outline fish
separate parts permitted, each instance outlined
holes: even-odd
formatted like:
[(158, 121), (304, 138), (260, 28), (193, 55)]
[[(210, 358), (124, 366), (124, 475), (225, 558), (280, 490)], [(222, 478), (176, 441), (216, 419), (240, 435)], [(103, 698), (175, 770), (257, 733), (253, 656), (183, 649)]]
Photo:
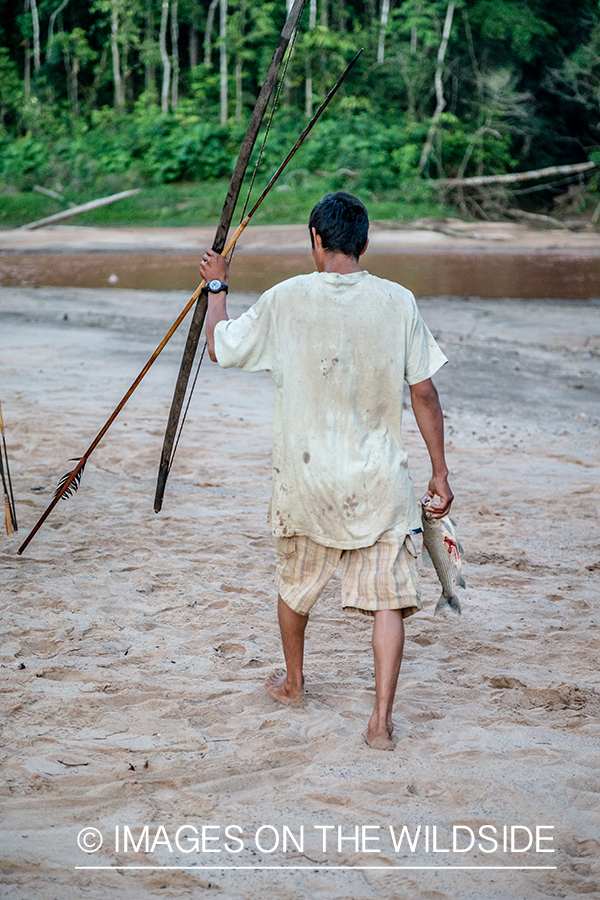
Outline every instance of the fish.
[(457, 614), (461, 615), (461, 606), (455, 591), (455, 586), (467, 587), (461, 572), (461, 558), (464, 552), (456, 533), (456, 525), (448, 515), (438, 519), (432, 516), (425, 504), (421, 502), (421, 516), (423, 532), (423, 555), (428, 554), (440, 581), (442, 588), (442, 592), (434, 611), (434, 616), (447, 607)]

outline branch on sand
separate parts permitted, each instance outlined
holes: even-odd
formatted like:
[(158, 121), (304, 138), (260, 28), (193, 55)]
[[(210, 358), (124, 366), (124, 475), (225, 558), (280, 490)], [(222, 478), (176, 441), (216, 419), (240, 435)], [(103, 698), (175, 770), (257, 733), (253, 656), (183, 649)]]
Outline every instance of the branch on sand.
[(138, 188), (97, 199), (81, 205), (75, 206), (69, 209), (44, 218), (21, 226), (19, 230), (33, 230), (44, 226), (84, 212), (90, 211), (128, 197), (138, 194), (141, 190)]
[(437, 179), (434, 183), (443, 188), (476, 186), (494, 184), (505, 184), (537, 179), (548, 176), (557, 175), (576, 174), (591, 170), (596, 167), (596, 163), (589, 161), (582, 163), (549, 167), (541, 169), (499, 175), (481, 176), (462, 178)]

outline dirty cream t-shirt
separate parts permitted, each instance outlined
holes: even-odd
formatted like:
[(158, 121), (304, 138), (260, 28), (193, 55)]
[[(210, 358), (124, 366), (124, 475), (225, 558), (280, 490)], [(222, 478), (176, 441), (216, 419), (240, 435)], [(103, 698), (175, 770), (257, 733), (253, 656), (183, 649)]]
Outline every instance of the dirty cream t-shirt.
[(382, 537), (403, 536), (420, 525), (419, 511), (407, 465), (407, 453), (401, 438), (402, 392), (404, 379), (410, 386), (429, 378), (447, 361), (418, 312), (413, 294), (399, 285), (362, 271), (350, 274), (316, 273), (294, 277), (265, 292), (253, 307), (237, 319), (219, 322), (215, 329), (215, 352), (222, 368), (237, 366), (248, 371), (267, 370), (275, 382), (273, 489), (268, 517), (275, 536), (305, 535), (324, 546), (346, 549), (370, 546)]

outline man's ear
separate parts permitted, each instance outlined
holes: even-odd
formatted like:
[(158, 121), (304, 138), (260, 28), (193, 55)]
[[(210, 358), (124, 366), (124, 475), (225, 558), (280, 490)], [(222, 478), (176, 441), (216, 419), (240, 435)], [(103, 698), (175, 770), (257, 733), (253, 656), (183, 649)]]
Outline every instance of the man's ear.
[(369, 244), (369, 240), (368, 237), (364, 246), (359, 255), (360, 256), (364, 255), (366, 252), (368, 248)]
[(311, 230), (313, 243), (313, 249), (323, 250), (323, 243), (321, 235), (316, 232), (316, 228), (313, 226)]

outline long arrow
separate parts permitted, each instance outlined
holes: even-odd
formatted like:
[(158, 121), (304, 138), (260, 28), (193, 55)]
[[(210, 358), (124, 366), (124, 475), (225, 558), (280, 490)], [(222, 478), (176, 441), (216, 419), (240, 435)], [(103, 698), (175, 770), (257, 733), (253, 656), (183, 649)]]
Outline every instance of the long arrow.
[[(62, 497), (71, 495), (78, 487), (85, 464), (133, 393), (195, 303), (199, 300), (196, 311), (201, 310), (201, 327), (206, 313), (207, 301), (201, 292), (205, 284), (203, 280), (137, 377), (132, 384), (107, 421), (98, 433), (73, 470), (62, 479), (51, 502), (17, 551), (21, 555)], [(360, 50), (340, 77), (315, 114), (292, 149), (277, 170), (248, 214), (236, 230), (223, 250), (222, 255), (226, 256), (234, 246), (250, 220), (278, 178), (331, 100), (362, 52)]]

